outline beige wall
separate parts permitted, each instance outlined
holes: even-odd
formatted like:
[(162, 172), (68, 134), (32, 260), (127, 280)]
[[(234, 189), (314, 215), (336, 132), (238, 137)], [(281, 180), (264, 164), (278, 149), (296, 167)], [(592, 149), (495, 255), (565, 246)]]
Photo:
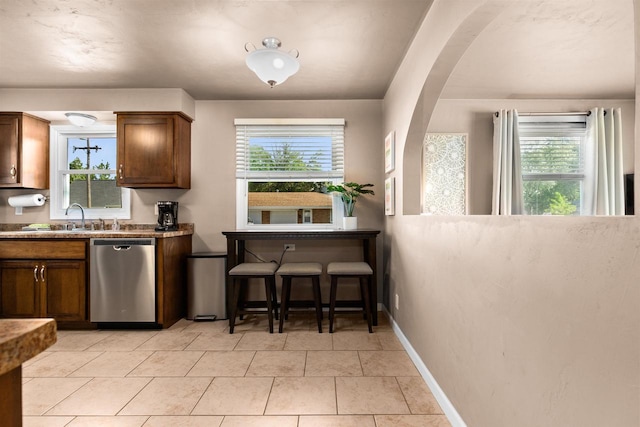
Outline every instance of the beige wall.
[[(345, 162), (346, 180), (374, 183), (375, 197), (363, 197), (359, 200), (356, 213), (360, 227), (381, 229), (384, 220), (383, 197), (383, 140), (381, 128), (382, 101), (354, 101), (196, 101), (197, 122), (193, 124), (192, 165), (192, 189), (179, 197), (181, 220), (196, 223), (196, 230), (193, 247), (194, 251), (226, 251), (226, 240), (220, 231), (235, 229), (235, 129), (233, 122), (235, 118), (293, 118), (304, 117), (327, 118), (345, 118)], [(300, 241), (296, 242), (296, 252), (288, 252), (284, 261), (316, 261), (325, 262), (338, 259), (352, 259), (359, 256), (359, 249), (351, 243), (341, 241), (338, 247), (327, 247), (322, 242)], [(248, 244), (249, 248), (266, 259), (279, 260), (285, 242), (273, 241)], [(380, 265), (382, 258), (382, 238), (378, 240)], [(328, 299), (328, 292), (323, 292), (323, 299)]]
[[(192, 186), (191, 190), (142, 189), (132, 190), (132, 219), (127, 222), (140, 223), (155, 223), (154, 205), (157, 200), (175, 200), (179, 202), (179, 222), (195, 223), (195, 234), (193, 240), (193, 251), (217, 251), (226, 252), (226, 241), (221, 231), (235, 229), (235, 118), (342, 118), (346, 119), (345, 134), (345, 180), (373, 183), (377, 195), (363, 197), (359, 200), (356, 210), (360, 227), (381, 229), (384, 219), (383, 196), (383, 167), (382, 104), (381, 100), (362, 100), (348, 101), (339, 100), (335, 101), (195, 101), (195, 119), (192, 125)], [(337, 259), (355, 259), (360, 253), (357, 247), (347, 242), (338, 242), (339, 248), (325, 248), (323, 244), (314, 242), (297, 242), (297, 251), (288, 253), (284, 261), (309, 260), (324, 262)], [(7, 203), (7, 197), (17, 194), (33, 193), (33, 190), (3, 190), (0, 199), (0, 223), (34, 223), (49, 222), (49, 206), (24, 209), (24, 214), (18, 217)], [(285, 242), (271, 242), (252, 246), (253, 251), (268, 259), (279, 259)], [(42, 111), (48, 97), (33, 96), (23, 109), (31, 111)], [(378, 242), (379, 263), (382, 264), (382, 237)], [(109, 110), (111, 104), (102, 104), (101, 108)], [(60, 108), (58, 104), (52, 104), (56, 110)]]
[(506, 99), (502, 100), (490, 99), (439, 99), (432, 114), (427, 131), (447, 133), (456, 132), (468, 134), (468, 193), (470, 214), (490, 214), (492, 193), (493, 131), (492, 114), (501, 109), (516, 109), (521, 112), (558, 112), (587, 111), (595, 107), (621, 107), (623, 116), (624, 168), (625, 174), (634, 171), (634, 146), (635, 100), (622, 99), (616, 100), (554, 100)]
[(435, 2), (401, 65), (384, 101), (384, 132), (396, 130), (398, 168), (394, 171), (400, 191), (396, 217), (388, 217), (385, 226), (385, 266), (389, 281), (386, 293), (399, 296), (399, 310), (389, 307), (398, 326), (467, 426), (640, 426), (639, 396), (640, 358), (640, 271), (635, 267), (640, 238), (638, 217), (614, 218), (493, 217), (489, 216), (443, 217), (402, 214), (415, 211), (415, 172), (420, 143), (437, 103), (437, 97), (447, 77), (440, 75), (461, 53), (490, 16), (497, 14), (504, 3), (492, 0), (476, 2), (451, 0)]
[[(361, 182), (372, 182), (378, 191), (375, 197), (370, 198), (362, 197), (356, 209), (361, 227), (381, 228), (383, 221), (383, 194), (382, 161), (381, 101), (197, 101), (196, 108), (198, 120), (193, 125), (192, 164), (192, 189), (182, 197), (181, 210), (184, 203), (187, 217), (183, 217), (185, 221), (194, 222), (196, 226), (197, 238), (194, 242), (194, 250), (216, 250), (227, 249), (221, 230), (235, 229), (235, 129), (233, 122), (235, 118), (289, 118), (306, 117), (329, 118), (345, 118), (345, 160), (346, 179)], [(232, 209), (220, 209), (229, 205)]]

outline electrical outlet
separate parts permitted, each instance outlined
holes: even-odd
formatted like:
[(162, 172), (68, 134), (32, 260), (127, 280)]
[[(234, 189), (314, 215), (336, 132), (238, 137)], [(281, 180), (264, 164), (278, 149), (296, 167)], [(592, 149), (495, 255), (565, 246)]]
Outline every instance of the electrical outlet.
[(284, 250), (289, 251), (295, 251), (295, 244), (284, 244)]
[(158, 205), (156, 202), (154, 205), (154, 215), (156, 215), (157, 217), (158, 213)]
[(395, 294), (395, 309), (398, 310), (399, 310), (399, 295), (397, 294)]

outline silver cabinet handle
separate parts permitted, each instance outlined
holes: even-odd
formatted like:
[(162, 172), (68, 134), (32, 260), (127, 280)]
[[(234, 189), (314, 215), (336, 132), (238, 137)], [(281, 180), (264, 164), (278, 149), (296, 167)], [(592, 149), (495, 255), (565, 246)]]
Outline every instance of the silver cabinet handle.
[(40, 274), (40, 275), (42, 282), (45, 282), (45, 273), (44, 275), (45, 270), (45, 266), (44, 265), (41, 267)]
[(10, 173), (11, 177), (15, 179), (15, 178), (17, 174), (17, 170), (15, 166), (16, 165), (12, 165), (10, 169)]
[(34, 278), (35, 282), (38, 282), (38, 278), (37, 273), (38, 269), (38, 265), (36, 265), (33, 272), (34, 274)]
[(122, 179), (123, 179), (123, 164), (120, 164), (118, 174), (119, 174), (119, 178)]

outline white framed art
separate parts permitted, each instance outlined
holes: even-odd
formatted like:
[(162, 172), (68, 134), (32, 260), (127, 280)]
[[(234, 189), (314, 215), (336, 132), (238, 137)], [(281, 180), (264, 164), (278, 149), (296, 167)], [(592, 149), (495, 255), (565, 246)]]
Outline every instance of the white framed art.
[(464, 133), (426, 133), (423, 145), (423, 158), (422, 167), (423, 183), (422, 210), (423, 214), (442, 215), (465, 215), (467, 211), (467, 143), (468, 135)]
[(385, 180), (385, 215), (390, 216), (395, 215), (395, 177), (390, 177)]
[(391, 131), (386, 135), (384, 142), (384, 147), (385, 169), (385, 173), (391, 173), (395, 168), (395, 131)]

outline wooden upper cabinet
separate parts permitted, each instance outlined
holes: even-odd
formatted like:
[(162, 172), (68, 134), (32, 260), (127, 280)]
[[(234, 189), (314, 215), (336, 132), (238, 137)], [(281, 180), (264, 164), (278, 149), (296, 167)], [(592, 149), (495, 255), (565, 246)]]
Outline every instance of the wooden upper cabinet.
[(49, 121), (35, 117), (25, 113), (4, 113), (0, 114), (0, 188), (18, 188), (49, 189)]
[(176, 112), (165, 113), (161, 112), (146, 113), (138, 112), (117, 112), (117, 185), (125, 187), (140, 188), (182, 188), (189, 189), (191, 180), (190, 164), (191, 126), (192, 119), (182, 113)]

